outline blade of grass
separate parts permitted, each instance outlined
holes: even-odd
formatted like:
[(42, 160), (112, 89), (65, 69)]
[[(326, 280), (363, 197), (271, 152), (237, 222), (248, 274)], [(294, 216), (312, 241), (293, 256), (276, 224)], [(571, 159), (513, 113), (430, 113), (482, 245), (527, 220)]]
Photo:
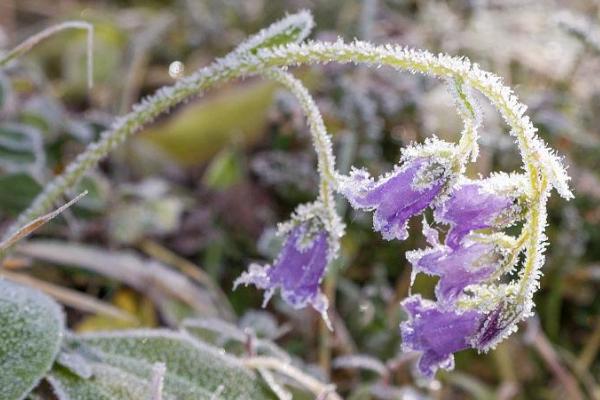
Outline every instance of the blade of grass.
[(49, 213), (35, 219), (27, 224), (10, 236), (7, 239), (0, 243), (0, 261), (8, 250), (11, 247), (20, 240), (26, 237), (59, 215), (86, 195), (88, 194), (86, 190), (68, 202), (55, 210)]

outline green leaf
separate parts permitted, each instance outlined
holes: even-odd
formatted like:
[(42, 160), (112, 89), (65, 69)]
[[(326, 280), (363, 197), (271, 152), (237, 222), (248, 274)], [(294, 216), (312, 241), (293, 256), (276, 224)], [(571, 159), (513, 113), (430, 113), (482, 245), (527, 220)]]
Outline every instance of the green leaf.
[(250, 145), (255, 143), (264, 133), (267, 122), (267, 110), (270, 105), (277, 86), (271, 82), (255, 82), (224, 89), (196, 103), (191, 104), (164, 121), (144, 131), (137, 140), (147, 140), (181, 165), (197, 165), (205, 161), (233, 142), (243, 145)]
[(64, 316), (60, 308), (54, 301), (38, 291), (4, 280), (0, 280), (0, 398), (4, 400), (16, 400), (25, 398), (51, 367), (60, 347), (63, 336), (64, 326)]
[(0, 124), (0, 165), (10, 167), (25, 166), (36, 163), (45, 163), (45, 158), (41, 134), (39, 130), (31, 126), (21, 124), (9, 123)]
[(0, 214), (6, 213), (12, 215), (16, 215), (27, 207), (38, 193), (41, 191), (41, 186), (29, 175), (25, 173), (17, 173), (8, 175), (0, 176), (0, 200)]
[(203, 177), (203, 182), (209, 187), (216, 189), (225, 189), (233, 185), (241, 180), (243, 174), (240, 159), (240, 155), (232, 149), (225, 149), (215, 156), (209, 165)]
[[(60, 399), (86, 400), (91, 399), (149, 399), (151, 392), (152, 367), (157, 363), (163, 363), (167, 366), (164, 380), (163, 399), (208, 399), (222, 387), (221, 398), (232, 399), (268, 399), (273, 397), (253, 372), (247, 369), (235, 358), (186, 334), (164, 330), (136, 330), (109, 333), (87, 334), (72, 337), (66, 341), (70, 352), (75, 352), (88, 362), (84, 370), (91, 369), (93, 377), (84, 380), (81, 373), (76, 374), (61, 366), (55, 367), (50, 374), (49, 381)], [(81, 367), (81, 360), (77, 364)]]
[(304, 40), (310, 33), (314, 25), (314, 19), (309, 11), (304, 10), (294, 14), (290, 15), (251, 36), (236, 48), (235, 52), (239, 54), (247, 53), (256, 54), (260, 48), (268, 48), (291, 43), (298, 43)]

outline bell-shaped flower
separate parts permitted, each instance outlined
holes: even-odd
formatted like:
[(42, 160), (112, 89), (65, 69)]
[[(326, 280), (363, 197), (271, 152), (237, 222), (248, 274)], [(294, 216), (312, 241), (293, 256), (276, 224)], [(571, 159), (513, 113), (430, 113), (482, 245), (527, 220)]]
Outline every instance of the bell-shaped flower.
[(446, 199), (435, 208), (434, 217), (437, 222), (449, 224), (450, 228), (445, 241), (446, 245), (452, 248), (458, 248), (464, 237), (474, 230), (492, 228), (496, 229), (506, 227), (517, 221), (522, 215), (522, 206), (519, 200), (523, 195), (522, 176), (514, 175), (499, 174), (488, 179), (475, 181), (467, 181), (457, 185)]
[(328, 322), (326, 311), (328, 307), (327, 299), (320, 289), (320, 284), (330, 259), (330, 246), (328, 233), (322, 229), (315, 229), (308, 221), (293, 226), (288, 233), (282, 248), (273, 265), (263, 265), (251, 264), (248, 271), (242, 274), (234, 283), (234, 288), (241, 284), (252, 284), (266, 291), (263, 306), (266, 305), (277, 289), (280, 290), (282, 298), (293, 307), (297, 309), (302, 308), (309, 304), (321, 313), (326, 322)]
[(373, 224), (375, 230), (381, 233), (384, 239), (389, 240), (395, 239), (404, 240), (408, 237), (407, 225), (410, 218), (421, 213), (435, 201), (445, 186), (450, 174), (449, 163), (447, 159), (431, 155), (406, 158), (403, 163), (392, 172), (376, 181), (364, 170), (352, 170), (349, 176), (339, 178), (338, 191), (347, 198), (354, 208), (366, 210), (374, 210)]
[(430, 248), (408, 252), (406, 256), (413, 268), (413, 275), (419, 272), (440, 277), (435, 290), (437, 301), (444, 303), (451, 303), (462, 294), (464, 287), (481, 282), (490, 276), (503, 265), (507, 254), (503, 248), (493, 243), (477, 242), (469, 241), (456, 248), (438, 244)]
[(437, 303), (423, 299), (418, 295), (414, 295), (405, 299), (401, 304), (408, 314), (409, 319), (400, 324), (403, 351), (416, 351), (421, 353), (417, 364), (418, 370), (425, 377), (432, 378), (439, 368), (450, 369), (454, 368), (454, 353), (472, 346), (472, 339), (477, 333), (484, 315), (477, 311), (467, 311), (461, 312), (453, 310), (447, 310), (441, 307)]

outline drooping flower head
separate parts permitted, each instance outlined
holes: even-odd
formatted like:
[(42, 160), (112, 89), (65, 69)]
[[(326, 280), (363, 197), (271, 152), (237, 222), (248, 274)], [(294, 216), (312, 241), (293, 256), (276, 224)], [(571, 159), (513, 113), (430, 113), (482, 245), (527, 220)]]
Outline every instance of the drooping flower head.
[(331, 259), (333, 250), (330, 241), (329, 235), (318, 223), (310, 221), (295, 224), (289, 229), (280, 252), (273, 265), (265, 265), (251, 264), (247, 272), (243, 273), (234, 283), (234, 288), (241, 284), (252, 284), (266, 291), (263, 304), (265, 306), (278, 288), (282, 297), (288, 304), (297, 309), (303, 308), (309, 304), (319, 312), (328, 323), (327, 313), (328, 301), (320, 289), (320, 283), (323, 277), (327, 266)]
[(511, 284), (500, 285), (488, 282), (500, 270), (518, 258), (508, 256), (515, 250), (513, 239), (501, 233), (483, 234), (474, 232), (481, 229), (499, 230), (513, 224), (521, 218), (527, 206), (519, 175), (497, 175), (485, 180), (463, 180), (450, 190), (448, 196), (433, 208), (435, 221), (442, 225), (449, 224), (450, 228), (442, 244), (439, 239), (439, 232), (423, 220), (423, 232), (430, 247), (406, 253), (407, 258), (413, 267), (413, 274), (421, 272), (440, 277), (435, 289), (436, 301), (423, 300), (420, 296), (412, 296), (402, 303), (410, 318), (400, 325), (404, 349), (422, 352), (417, 366), (421, 374), (431, 378), (438, 368), (450, 369), (453, 365), (453, 353), (468, 348), (485, 351), (512, 332), (517, 311), (513, 302), (515, 291)]
[(448, 370), (454, 368), (454, 353), (470, 348), (480, 351), (486, 351), (512, 332), (514, 328), (513, 320), (514, 314), (510, 312), (507, 303), (501, 303), (496, 307), (488, 311), (476, 309), (464, 310), (443, 307), (440, 303), (424, 299), (419, 295), (414, 295), (405, 299), (401, 304), (408, 315), (408, 319), (400, 324), (403, 351), (416, 351), (421, 353), (417, 365), (419, 374), (431, 379), (439, 368)]
[(375, 230), (381, 233), (384, 239), (389, 240), (395, 239), (404, 240), (408, 237), (407, 225), (410, 218), (421, 213), (435, 202), (446, 186), (449, 179), (452, 175), (451, 165), (453, 145), (436, 140), (432, 140), (424, 146), (411, 148), (404, 153), (400, 165), (387, 175), (375, 180), (363, 169), (355, 169), (351, 171), (350, 175), (339, 179), (338, 191), (347, 198), (354, 208), (374, 211), (373, 224)]
[(420, 373), (426, 377), (431, 378), (439, 368), (450, 369), (454, 367), (454, 353), (471, 347), (471, 339), (477, 332), (483, 318), (482, 314), (476, 311), (467, 311), (460, 313), (453, 310), (443, 310), (435, 302), (423, 299), (418, 295), (414, 295), (407, 298), (401, 303), (408, 314), (409, 319), (401, 323), (402, 346), (404, 351), (417, 351), (421, 353), (417, 366)]
[(446, 245), (452, 248), (458, 248), (464, 237), (474, 230), (490, 228), (497, 229), (506, 227), (519, 220), (522, 214), (523, 208), (519, 201), (523, 195), (524, 181), (521, 175), (496, 174), (490, 178), (476, 181), (466, 180), (458, 184), (444, 201), (435, 209), (434, 217), (437, 222), (451, 225), (445, 241)]

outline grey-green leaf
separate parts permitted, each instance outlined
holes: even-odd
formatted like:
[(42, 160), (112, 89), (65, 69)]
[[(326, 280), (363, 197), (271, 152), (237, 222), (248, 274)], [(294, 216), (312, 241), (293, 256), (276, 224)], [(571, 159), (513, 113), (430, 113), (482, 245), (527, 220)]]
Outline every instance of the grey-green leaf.
[(151, 392), (151, 381), (153, 365), (159, 362), (166, 364), (166, 371), (162, 396), (163, 400), (208, 399), (222, 387), (221, 398), (243, 400), (272, 398), (270, 393), (254, 372), (244, 367), (240, 361), (205, 343), (199, 341), (186, 334), (164, 330), (139, 330), (131, 331), (79, 335), (68, 339), (67, 346), (71, 352), (77, 351), (79, 355), (85, 358), (92, 371), (91, 379), (85, 379), (60, 366), (55, 367), (49, 376), (49, 380), (60, 400), (70, 400), (105, 399), (126, 400), (149, 399)]
[(60, 347), (64, 332), (64, 316), (58, 304), (44, 294), (29, 288), (4, 280), (0, 278), (0, 398), (4, 400), (17, 400), (25, 398), (50, 369)]
[(8, 174), (0, 176), (0, 200), (0, 215), (7, 215), (5, 214), (15, 215), (24, 210), (41, 190), (40, 184), (27, 173), (19, 172), (21, 173)]

